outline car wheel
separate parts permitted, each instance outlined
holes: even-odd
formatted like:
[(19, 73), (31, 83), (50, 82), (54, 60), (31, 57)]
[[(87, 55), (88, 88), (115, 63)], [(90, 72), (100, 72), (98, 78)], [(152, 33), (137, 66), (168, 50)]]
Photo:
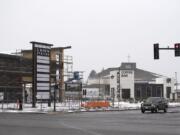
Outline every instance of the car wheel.
[(153, 110), (152, 108), (151, 113), (154, 113), (154, 109)]
[(167, 111), (167, 108), (164, 108), (164, 113), (168, 112)]
[(145, 110), (141, 109), (141, 112), (144, 113), (145, 113)]
[(158, 111), (158, 107), (156, 107), (155, 110), (156, 114)]

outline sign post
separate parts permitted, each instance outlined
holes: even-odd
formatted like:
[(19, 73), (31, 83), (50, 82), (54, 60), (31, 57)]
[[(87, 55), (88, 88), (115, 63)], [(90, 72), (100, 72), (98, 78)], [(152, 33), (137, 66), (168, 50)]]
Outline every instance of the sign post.
[(35, 107), (36, 101), (37, 100), (48, 101), (48, 105), (50, 106), (50, 53), (52, 44), (43, 43), (39, 42), (33, 42), (35, 41), (29, 43), (33, 44), (32, 45), (33, 49), (33, 82), (32, 99), (32, 107)]

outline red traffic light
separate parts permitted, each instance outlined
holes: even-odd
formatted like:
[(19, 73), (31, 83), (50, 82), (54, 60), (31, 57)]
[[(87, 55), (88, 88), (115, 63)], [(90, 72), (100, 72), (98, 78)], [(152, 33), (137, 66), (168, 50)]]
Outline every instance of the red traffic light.
[(175, 48), (179, 48), (179, 46), (180, 44), (175, 44)]
[(180, 56), (180, 43), (176, 43), (174, 46), (175, 52), (175, 56)]

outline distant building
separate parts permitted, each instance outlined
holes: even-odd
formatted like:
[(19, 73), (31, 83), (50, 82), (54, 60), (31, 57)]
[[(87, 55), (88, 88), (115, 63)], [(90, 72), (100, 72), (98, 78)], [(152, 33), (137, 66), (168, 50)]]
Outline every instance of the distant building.
[(109, 68), (99, 73), (97, 73), (94, 71), (91, 72), (89, 76), (87, 82), (88, 80), (87, 86), (83, 87), (83, 90), (89, 91), (93, 89), (95, 89), (99, 91), (99, 98), (105, 99), (109, 99), (110, 98), (115, 101), (122, 100), (132, 99), (141, 100), (151, 96), (160, 97), (164, 97), (170, 99), (176, 98), (173, 96), (175, 92), (174, 89), (175, 79), (147, 71), (140, 69), (136, 67), (136, 63), (122, 63), (120, 67), (114, 68)]

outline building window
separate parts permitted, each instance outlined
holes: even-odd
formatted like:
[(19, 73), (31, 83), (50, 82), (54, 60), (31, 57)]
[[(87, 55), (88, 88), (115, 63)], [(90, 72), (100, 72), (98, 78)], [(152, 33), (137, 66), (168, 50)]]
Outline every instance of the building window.
[(142, 85), (141, 86), (141, 98), (145, 99), (147, 96), (147, 89), (146, 91), (147, 88), (145, 84), (144, 84)]
[(141, 95), (141, 91), (140, 87), (138, 87), (135, 92), (135, 96), (138, 100), (139, 99)]
[(110, 95), (110, 90), (109, 89), (105, 89), (105, 95), (108, 96)]
[(120, 72), (117, 72), (117, 83), (121, 82), (120, 81)]
[(115, 94), (115, 89), (113, 88), (111, 88), (111, 97), (114, 98)]
[(110, 95), (110, 85), (105, 85), (105, 95), (108, 96)]
[(163, 94), (162, 87), (157, 87), (156, 91), (157, 95), (156, 93), (157, 97), (163, 97)]
[(152, 94), (151, 88), (149, 85), (147, 88), (147, 97), (151, 97), (151, 92)]
[(166, 81), (166, 83), (171, 83), (171, 78), (167, 78)]
[(122, 89), (122, 98), (125, 99), (129, 99), (130, 97), (130, 89)]
[(166, 97), (169, 98), (170, 98), (171, 88), (172, 87), (166, 87)]

